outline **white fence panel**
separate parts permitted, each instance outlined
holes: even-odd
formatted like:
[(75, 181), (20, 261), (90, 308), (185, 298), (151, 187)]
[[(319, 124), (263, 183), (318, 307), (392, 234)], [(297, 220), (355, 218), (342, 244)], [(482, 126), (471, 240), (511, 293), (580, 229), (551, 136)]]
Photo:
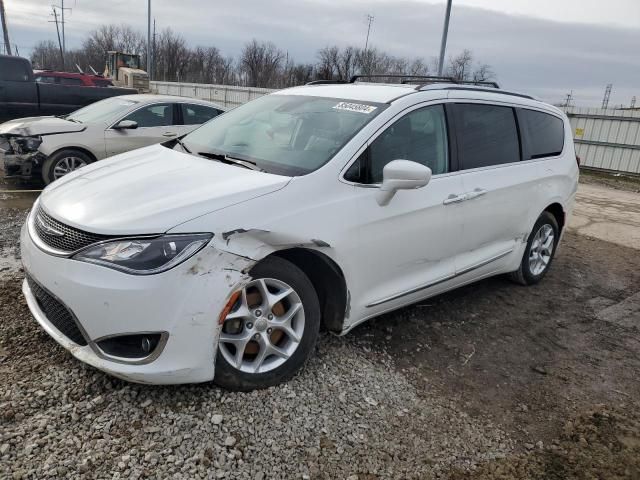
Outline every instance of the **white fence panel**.
[(151, 81), (151, 89), (154, 93), (171, 95), (175, 95), (212, 101), (226, 108), (232, 108), (269, 93), (275, 90), (270, 89), (261, 88), (206, 84), (166, 82)]
[(577, 154), (582, 158), (582, 163), (585, 167), (629, 173), (640, 174), (640, 110), (623, 110), (588, 108), (572, 108), (565, 109), (572, 126)]

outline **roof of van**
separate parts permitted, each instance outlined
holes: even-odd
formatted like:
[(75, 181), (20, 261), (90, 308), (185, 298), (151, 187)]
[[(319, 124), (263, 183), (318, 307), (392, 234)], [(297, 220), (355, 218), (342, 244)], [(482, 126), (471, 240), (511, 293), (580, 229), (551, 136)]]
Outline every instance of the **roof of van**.
[(531, 105), (548, 105), (540, 100), (526, 94), (501, 89), (484, 85), (473, 85), (449, 82), (420, 84), (398, 83), (391, 84), (383, 83), (357, 82), (343, 83), (326, 83), (310, 84), (303, 86), (280, 90), (275, 94), (296, 95), (303, 95), (343, 99), (366, 102), (390, 103), (401, 97), (422, 92), (434, 92), (434, 98), (442, 98), (442, 92), (447, 91), (446, 96), (450, 98), (485, 98), (489, 100), (499, 100)]

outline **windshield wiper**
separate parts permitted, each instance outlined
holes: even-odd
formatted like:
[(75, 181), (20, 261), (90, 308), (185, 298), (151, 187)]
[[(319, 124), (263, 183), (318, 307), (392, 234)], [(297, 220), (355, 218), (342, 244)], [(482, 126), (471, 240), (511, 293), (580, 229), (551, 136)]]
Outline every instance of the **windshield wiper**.
[(198, 155), (224, 163), (236, 165), (249, 169), (262, 172), (265, 172), (265, 170), (257, 166), (256, 162), (244, 159), (235, 158), (225, 154), (221, 154), (208, 152), (198, 152)]
[(175, 138), (175, 142), (180, 145), (183, 150), (187, 153), (190, 154), (192, 153), (189, 148), (187, 148), (183, 141), (179, 138)]

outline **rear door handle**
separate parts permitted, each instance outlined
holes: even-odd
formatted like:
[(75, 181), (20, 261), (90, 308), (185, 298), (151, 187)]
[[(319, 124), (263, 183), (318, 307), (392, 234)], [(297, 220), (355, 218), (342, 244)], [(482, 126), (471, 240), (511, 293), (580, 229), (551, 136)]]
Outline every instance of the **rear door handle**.
[(464, 195), (466, 195), (466, 200), (469, 200), (484, 195), (489, 192), (487, 190), (479, 188), (475, 188), (472, 192), (468, 192)]
[(450, 194), (443, 202), (444, 205), (463, 202), (467, 199), (467, 195), (465, 194), (455, 195), (457, 194)]
[(173, 137), (177, 136), (177, 134), (172, 132), (166, 132), (162, 134), (162, 136), (167, 137)]

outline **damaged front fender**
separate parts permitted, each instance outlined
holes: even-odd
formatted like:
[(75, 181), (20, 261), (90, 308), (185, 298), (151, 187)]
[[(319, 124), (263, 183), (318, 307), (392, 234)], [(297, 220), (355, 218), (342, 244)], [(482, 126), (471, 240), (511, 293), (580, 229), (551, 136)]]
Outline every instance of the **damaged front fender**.
[(234, 254), (251, 260), (258, 261), (275, 252), (280, 250), (292, 248), (331, 248), (330, 244), (320, 239), (300, 237), (294, 234), (275, 232), (258, 229), (249, 229), (240, 228), (215, 234), (212, 244), (218, 250)]

